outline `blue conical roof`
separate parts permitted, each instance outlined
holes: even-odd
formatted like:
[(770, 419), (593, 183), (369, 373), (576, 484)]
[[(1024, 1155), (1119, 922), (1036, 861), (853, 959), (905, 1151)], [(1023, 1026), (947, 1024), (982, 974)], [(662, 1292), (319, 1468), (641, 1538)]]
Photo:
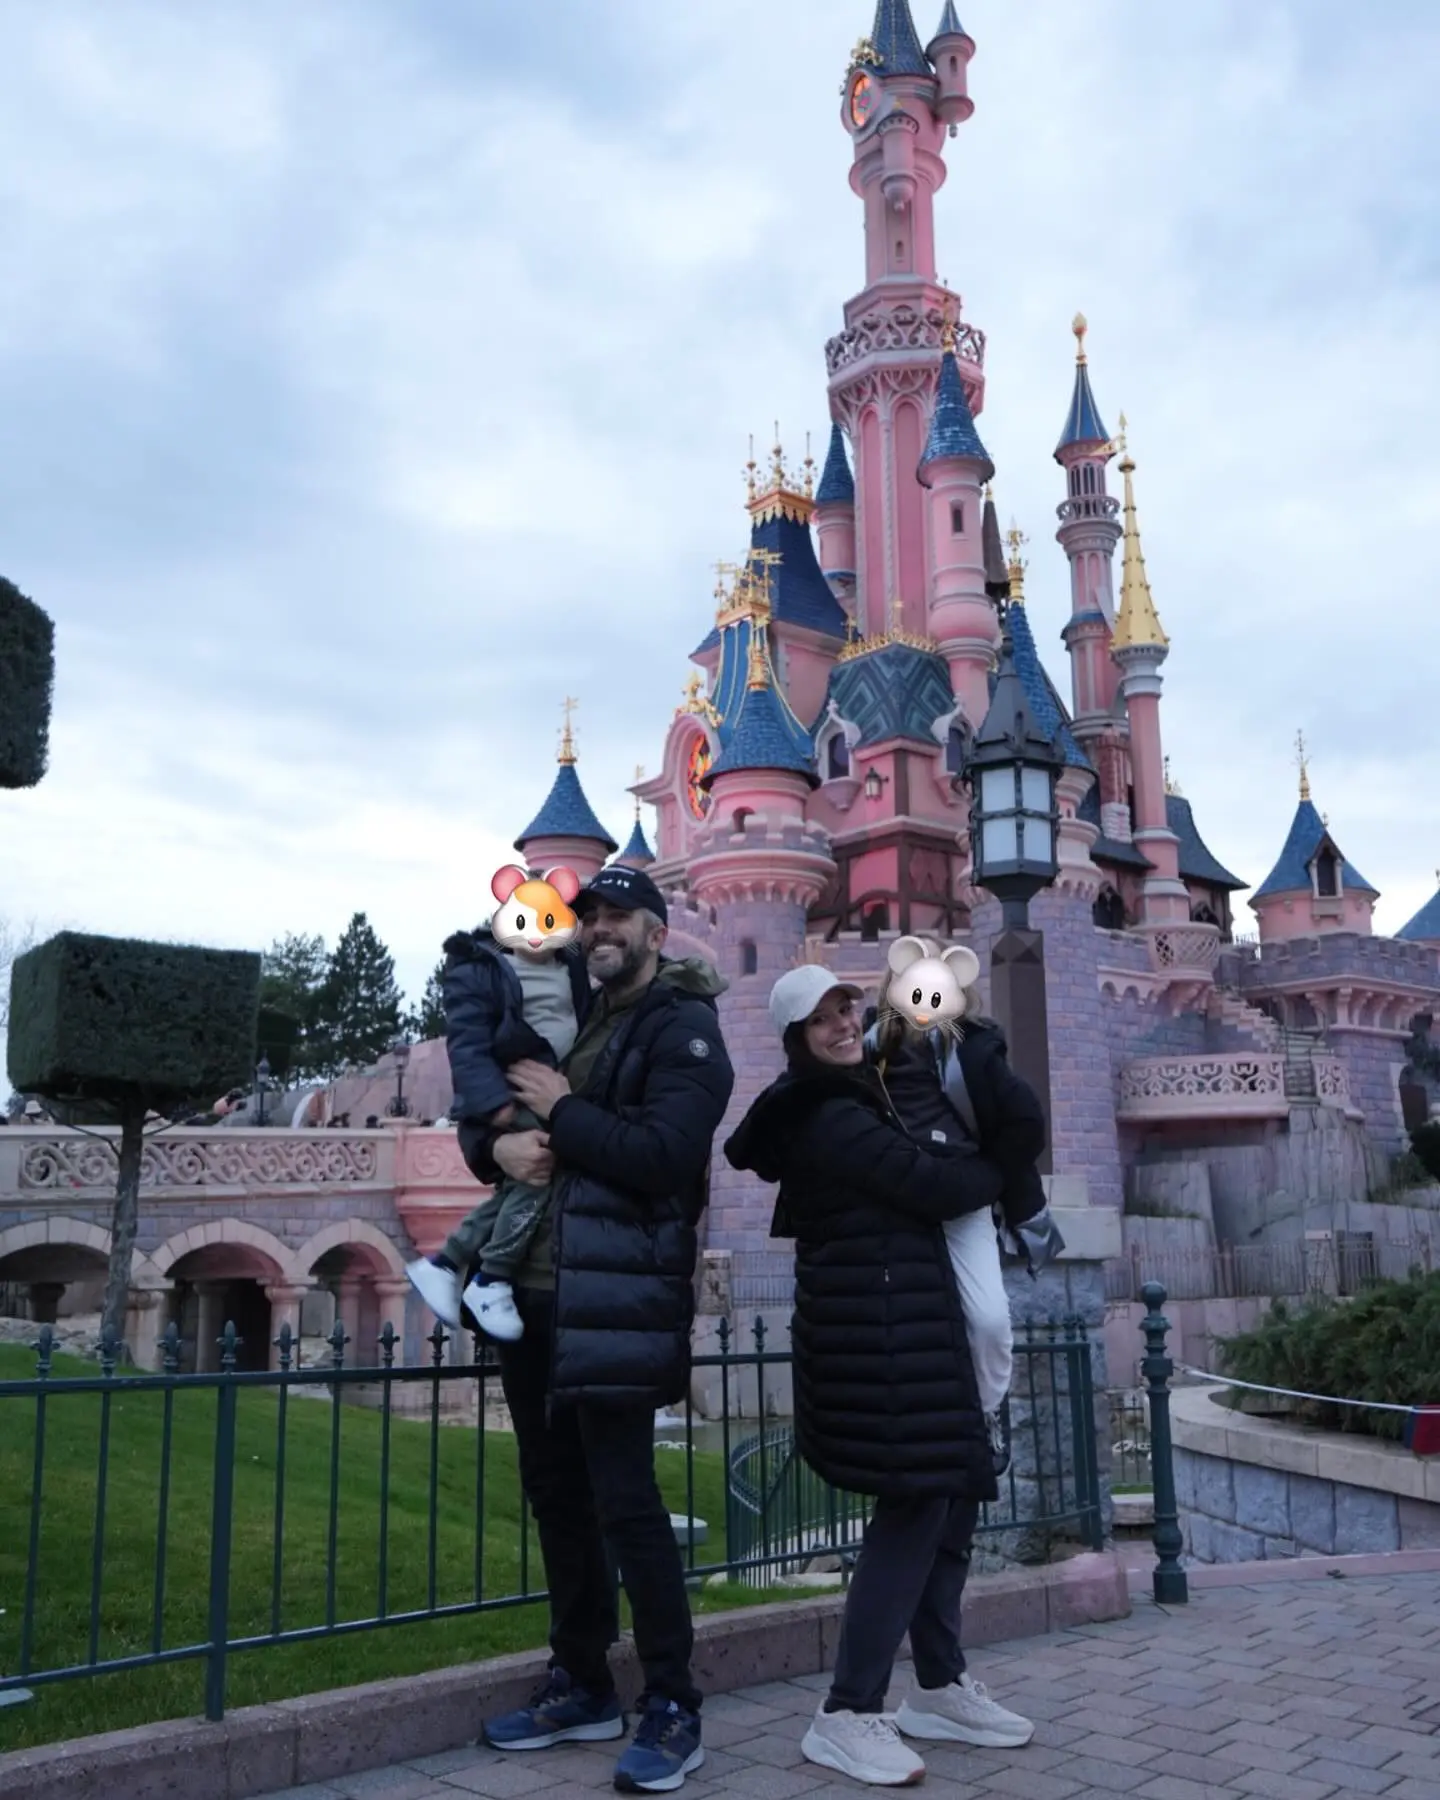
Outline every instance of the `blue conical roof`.
[(1060, 452), (1075, 445), (1086, 444), (1104, 445), (1110, 443), (1109, 435), (1100, 417), (1088, 377), (1088, 364), (1083, 361), (1077, 363), (1074, 389), (1070, 406), (1056, 452), (1057, 459)]
[(900, 74), (932, 75), (932, 69), (923, 49), (912, 16), (908, 0), (878, 0), (871, 41), (881, 60), (880, 71), (883, 75)]
[[(1331, 836), (1322, 817), (1308, 798), (1301, 798), (1287, 838), (1274, 868), (1252, 897), (1252, 901), (1273, 894), (1309, 890), (1312, 886), (1310, 866), (1321, 844)], [(1342, 857), (1341, 883), (1345, 889), (1373, 894), (1379, 893)]]
[[(1011, 602), (1004, 615), (1011, 639), (1014, 670), (1024, 690), (1034, 718), (1046, 736), (1062, 752), (1066, 765), (1092, 771), (1093, 766), (1073, 735), (1065, 708), (1041, 662), (1025, 606)], [(996, 677), (991, 675), (992, 692)]]
[(653, 863), (656, 859), (646, 840), (641, 823), (637, 816), (630, 838), (617, 860), (633, 863), (643, 862)]
[(967, 35), (959, 20), (953, 0), (945, 0), (945, 6), (939, 26), (926, 51), (933, 49), (935, 44), (946, 37)]
[(806, 774), (813, 786), (819, 786), (813, 757), (799, 742), (772, 687), (767, 683), (764, 687), (747, 688), (727, 744), (704, 778), (705, 786), (722, 773), (745, 770), (776, 769)]
[[(752, 520), (751, 550), (766, 550), (780, 558), (770, 569), (768, 577), (769, 600), (773, 622), (800, 626), (843, 641), (849, 630), (849, 618), (820, 568), (810, 527), (785, 511), (778, 510)], [(711, 650), (720, 640), (719, 628), (715, 626), (692, 654), (699, 655)], [(743, 682), (746, 665), (741, 664)]]
[(1440, 888), (1436, 893), (1396, 935), (1400, 940), (1430, 942), (1440, 941)]
[(946, 351), (943, 358), (928, 441), (920, 465), (922, 470), (936, 460), (964, 458), (978, 462), (984, 466), (987, 480), (994, 472), (994, 467), (979, 437), (953, 352)]
[(833, 426), (826, 460), (815, 499), (815, 505), (853, 504), (855, 497), (854, 481), (847, 455), (843, 431), (837, 421)]
[(601, 825), (583, 792), (573, 762), (560, 763), (554, 784), (540, 812), (514, 843), (514, 848), (523, 852), (527, 843), (536, 838), (549, 837), (574, 837), (602, 843), (608, 853), (614, 853), (619, 847)]

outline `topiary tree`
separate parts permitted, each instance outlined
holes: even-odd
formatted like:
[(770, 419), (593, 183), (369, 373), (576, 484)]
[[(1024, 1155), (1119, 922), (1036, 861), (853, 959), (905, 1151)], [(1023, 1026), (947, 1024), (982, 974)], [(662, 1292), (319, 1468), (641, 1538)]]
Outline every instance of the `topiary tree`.
[(118, 1168), (103, 1322), (119, 1338), (123, 1326), (136, 1232), (145, 1120), (152, 1111), (167, 1117), (250, 1079), (256, 1042), (261, 958), (254, 953), (214, 950), (64, 932), (17, 958), (11, 974), (8, 1073), (20, 1092), (43, 1096), (74, 1122), (119, 1122)]
[(54, 626), (47, 614), (4, 577), (0, 577), (0, 789), (28, 788), (37, 784), (45, 774), (48, 758), (48, 737), (54, 674)]

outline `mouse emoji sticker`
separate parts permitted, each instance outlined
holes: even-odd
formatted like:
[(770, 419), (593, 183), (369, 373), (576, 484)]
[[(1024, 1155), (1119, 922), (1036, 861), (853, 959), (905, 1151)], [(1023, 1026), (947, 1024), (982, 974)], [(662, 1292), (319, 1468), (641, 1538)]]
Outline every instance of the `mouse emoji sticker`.
[(980, 964), (974, 952), (966, 946), (953, 945), (941, 952), (935, 945), (912, 935), (899, 938), (890, 948), (887, 959), (891, 973), (881, 1011), (897, 1014), (912, 1031), (925, 1032), (938, 1028), (954, 1035), (968, 1008), (967, 991), (978, 977)]
[(578, 920), (570, 905), (580, 893), (581, 883), (575, 872), (564, 865), (547, 870), (543, 878), (531, 878), (522, 867), (511, 865), (501, 869), (492, 877), (491, 890), (500, 905), (491, 919), (491, 932), (497, 944), (516, 953), (537, 960), (551, 957), (572, 943), (578, 933)]

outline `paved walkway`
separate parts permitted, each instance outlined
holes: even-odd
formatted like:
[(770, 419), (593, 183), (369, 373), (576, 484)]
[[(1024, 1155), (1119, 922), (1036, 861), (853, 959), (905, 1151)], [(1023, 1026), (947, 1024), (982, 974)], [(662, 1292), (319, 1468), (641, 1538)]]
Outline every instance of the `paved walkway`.
[[(1412, 1574), (1379, 1579), (1343, 1578), (1200, 1590), (1187, 1607), (1166, 1612), (1143, 1600), (1130, 1620), (977, 1651), (973, 1671), (1005, 1701), (1038, 1720), (1036, 1740), (1024, 1750), (1001, 1752), (920, 1746), (930, 1770), (923, 1792), (935, 1800), (1117, 1800), (1231, 1800), (1235, 1796), (1304, 1800), (1384, 1794), (1388, 1800), (1440, 1800), (1440, 1575)], [(852, 1800), (864, 1789), (803, 1762), (798, 1741), (827, 1681), (818, 1675), (711, 1698), (704, 1709), (708, 1764), (682, 1790), (690, 1800), (722, 1795), (742, 1800)], [(610, 1791), (615, 1745), (506, 1756), (474, 1748), (287, 1793), (282, 1800), (459, 1800), (462, 1795), (573, 1800)]]

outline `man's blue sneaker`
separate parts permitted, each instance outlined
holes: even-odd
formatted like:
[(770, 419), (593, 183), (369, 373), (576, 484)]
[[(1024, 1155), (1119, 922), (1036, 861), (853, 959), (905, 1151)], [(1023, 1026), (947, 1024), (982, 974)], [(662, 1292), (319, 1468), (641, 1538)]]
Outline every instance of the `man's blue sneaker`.
[(514, 1751), (538, 1750), (564, 1743), (612, 1740), (625, 1734), (625, 1717), (617, 1694), (597, 1695), (573, 1684), (564, 1670), (554, 1666), (543, 1685), (532, 1695), (528, 1706), (484, 1723), (481, 1742), (499, 1750)]
[(705, 1754), (701, 1741), (700, 1716), (675, 1702), (652, 1697), (647, 1703), (631, 1744), (617, 1762), (613, 1786), (621, 1792), (669, 1792), (681, 1787), (686, 1777), (704, 1764)]

